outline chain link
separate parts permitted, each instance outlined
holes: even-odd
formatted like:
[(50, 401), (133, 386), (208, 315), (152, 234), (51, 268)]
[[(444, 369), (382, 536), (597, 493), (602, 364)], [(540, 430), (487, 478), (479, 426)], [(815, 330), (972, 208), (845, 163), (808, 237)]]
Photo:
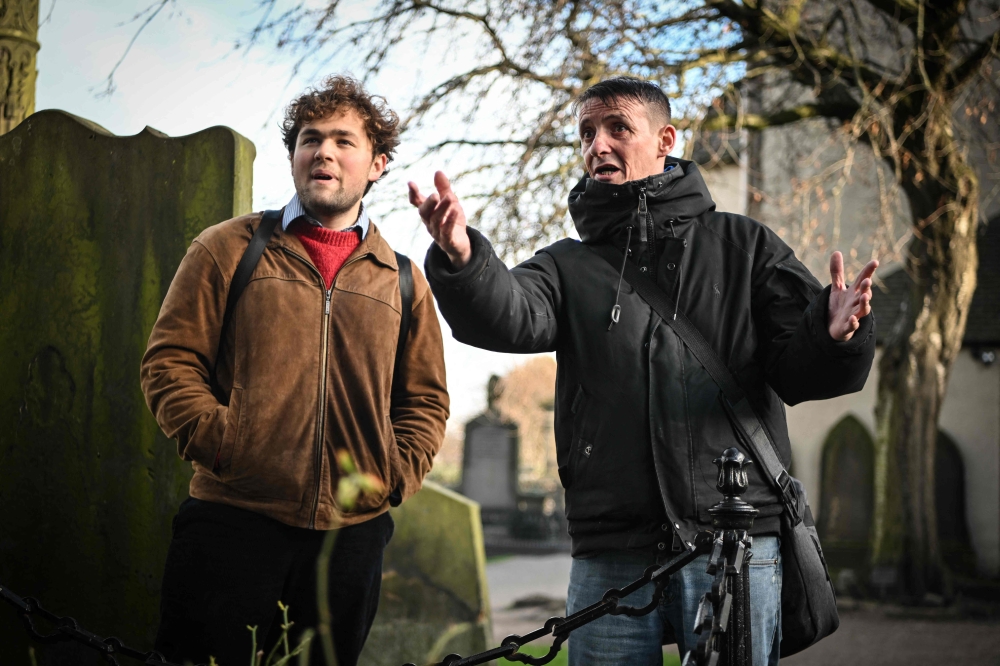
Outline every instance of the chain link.
[[(107, 663), (113, 666), (120, 666), (117, 657), (124, 656), (141, 662), (147, 666), (181, 666), (167, 661), (161, 654), (155, 651), (141, 651), (129, 647), (117, 637), (103, 638), (80, 627), (75, 618), (59, 616), (45, 609), (38, 600), (31, 597), (22, 598), (0, 584), (0, 598), (15, 608), (21, 617), (27, 631), (34, 639), (44, 644), (72, 641), (80, 643), (102, 655)], [(42, 633), (36, 626), (36, 618), (40, 618), (54, 627), (50, 633)]]
[[(712, 591), (705, 594), (700, 603), (694, 632), (699, 635), (698, 645), (684, 656), (683, 666), (717, 666), (720, 655), (722, 635), (727, 632), (738, 579), (743, 576), (745, 592), (746, 565), (752, 555), (749, 549), (750, 540), (746, 533), (729, 530), (725, 532), (702, 532), (697, 535), (695, 546), (662, 566), (656, 565), (647, 568), (642, 577), (622, 588), (608, 590), (600, 601), (569, 616), (550, 618), (542, 627), (522, 636), (512, 635), (505, 638), (498, 647), (464, 658), (457, 654), (446, 655), (436, 666), (473, 666), (501, 658), (534, 666), (541, 666), (553, 660), (572, 631), (607, 615), (643, 616), (655, 610), (661, 600), (668, 578), (701, 555), (711, 553), (706, 573), (714, 576)], [(621, 599), (651, 583), (655, 585), (651, 601), (645, 606), (637, 607), (621, 604)], [(546, 654), (535, 657), (519, 652), (521, 647), (550, 634), (554, 640)], [(409, 662), (403, 666), (416, 666)]]
[[(608, 590), (600, 601), (566, 617), (552, 617), (542, 627), (522, 636), (514, 634), (503, 639), (498, 647), (463, 658), (457, 654), (446, 655), (436, 666), (473, 666), (501, 658), (534, 666), (541, 666), (552, 661), (572, 631), (607, 615), (643, 616), (655, 610), (661, 599), (669, 577), (701, 555), (712, 552), (716, 536), (709, 532), (702, 532), (697, 535), (694, 548), (686, 551), (663, 565), (654, 565), (647, 568), (642, 577), (619, 589)], [(655, 585), (651, 600), (646, 606), (638, 607), (622, 604), (620, 600), (651, 583)], [(553, 642), (547, 654), (535, 657), (519, 652), (521, 647), (549, 635), (553, 635)], [(403, 666), (416, 666), (410, 662)]]
[[(534, 666), (543, 666), (554, 659), (572, 631), (607, 615), (643, 616), (652, 612), (659, 604), (670, 576), (702, 555), (710, 553), (707, 573), (714, 577), (711, 591), (704, 595), (699, 605), (694, 630), (699, 637), (697, 645), (684, 656), (682, 666), (717, 666), (721, 654), (726, 654), (728, 664), (750, 664), (750, 638), (745, 615), (749, 606), (748, 563), (752, 555), (750, 548), (752, 541), (745, 529), (722, 529), (723, 523), (717, 523), (715, 532), (698, 532), (694, 546), (663, 565), (654, 565), (647, 568), (642, 577), (619, 589), (609, 589), (600, 601), (568, 616), (549, 618), (542, 627), (524, 635), (512, 635), (505, 638), (498, 647), (464, 658), (457, 654), (449, 654), (435, 666), (475, 666), (501, 658)], [(37, 600), (30, 597), (22, 598), (0, 585), (0, 597), (18, 611), (29, 634), (41, 643), (76, 641), (102, 654), (109, 665), (120, 666), (115, 656), (120, 655), (141, 661), (147, 666), (180, 666), (167, 661), (156, 651), (142, 652), (128, 647), (117, 637), (102, 638), (80, 627), (75, 618), (58, 616), (43, 608)], [(622, 604), (620, 600), (651, 583), (655, 585), (650, 603), (640, 607)], [(521, 647), (549, 635), (554, 637), (547, 654), (536, 657), (519, 652)], [(49, 633), (43, 633), (35, 627), (35, 617), (41, 617), (55, 628)], [(740, 609), (734, 622), (730, 622), (734, 605)]]
[[(751, 556), (748, 537), (731, 532), (726, 534), (703, 532), (698, 534), (694, 547), (662, 565), (654, 565), (647, 568), (642, 577), (621, 588), (608, 590), (600, 601), (568, 616), (549, 618), (542, 627), (524, 635), (512, 635), (505, 638), (498, 647), (464, 658), (456, 654), (447, 655), (437, 666), (473, 666), (501, 658), (534, 666), (542, 666), (553, 660), (572, 631), (607, 615), (643, 616), (655, 610), (661, 599), (669, 577), (701, 555), (711, 552), (706, 573), (714, 576), (712, 591), (705, 594), (699, 605), (694, 631), (699, 637), (697, 646), (685, 655), (682, 666), (716, 666), (720, 652), (719, 636), (727, 631), (734, 594), (734, 579), (744, 574), (744, 569)], [(167, 661), (159, 652), (141, 651), (129, 647), (116, 637), (103, 638), (80, 627), (73, 617), (59, 616), (45, 609), (38, 600), (31, 597), (21, 598), (0, 584), (0, 597), (17, 610), (29, 634), (43, 644), (76, 641), (100, 653), (109, 665), (120, 666), (116, 656), (124, 656), (141, 662), (147, 666), (180, 666)], [(655, 585), (651, 600), (647, 605), (639, 607), (622, 604), (620, 600), (651, 583)], [(535, 657), (519, 652), (521, 647), (549, 635), (553, 636), (552, 645), (545, 655)], [(35, 620), (38, 616), (54, 627), (50, 633), (43, 633), (36, 627)]]

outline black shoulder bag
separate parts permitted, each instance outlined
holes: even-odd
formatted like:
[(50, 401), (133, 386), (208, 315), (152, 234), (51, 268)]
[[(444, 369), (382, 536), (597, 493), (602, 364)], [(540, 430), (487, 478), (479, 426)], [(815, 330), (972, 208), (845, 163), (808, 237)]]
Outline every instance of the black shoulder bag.
[[(281, 219), (281, 210), (268, 210), (263, 213), (261, 221), (251, 239), (238, 264), (231, 281), (220, 337), (220, 345), (235, 306), (250, 280), (252, 274), (262, 255), (267, 243), (273, 235)], [(402, 389), (400, 368), (411, 321), (414, 290), (411, 261), (405, 255), (395, 252), (399, 270), (399, 284), (401, 299), (401, 318), (393, 371), (392, 390), (392, 403), (395, 404)], [(401, 490), (397, 487), (393, 489), (388, 498), (391, 506), (398, 506), (402, 500)]]
[[(780, 495), (785, 509), (782, 515), (781, 550), (783, 573), (781, 596), (782, 636), (779, 657), (786, 657), (801, 651), (834, 632), (839, 625), (835, 594), (803, 487), (800, 481), (790, 476), (779, 458), (776, 448), (734, 376), (691, 321), (679, 311), (653, 279), (644, 276), (632, 262), (624, 261), (624, 279), (682, 340), (720, 388), (722, 402), (737, 434), (745, 448), (755, 456), (757, 462)], [(623, 255), (611, 246), (589, 246), (617, 270), (623, 265)]]

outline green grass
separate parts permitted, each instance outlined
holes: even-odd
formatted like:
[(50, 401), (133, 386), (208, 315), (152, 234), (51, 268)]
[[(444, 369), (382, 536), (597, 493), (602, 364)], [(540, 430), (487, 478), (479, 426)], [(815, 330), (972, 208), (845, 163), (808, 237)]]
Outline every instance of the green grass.
[[(541, 656), (547, 654), (548, 650), (548, 646), (526, 645), (519, 650), (523, 653), (532, 656)], [(553, 661), (548, 666), (567, 666), (568, 660), (566, 645), (564, 645)], [(680, 666), (680, 660), (678, 656), (674, 654), (665, 654), (663, 658), (663, 666)]]

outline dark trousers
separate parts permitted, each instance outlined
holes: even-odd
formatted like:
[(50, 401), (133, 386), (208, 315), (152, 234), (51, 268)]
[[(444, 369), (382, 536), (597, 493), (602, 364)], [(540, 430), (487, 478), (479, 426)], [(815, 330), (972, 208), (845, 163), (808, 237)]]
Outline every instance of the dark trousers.
[[(277, 602), (289, 605), (289, 620), (294, 622), (289, 645), (294, 648), (301, 631), (318, 625), (316, 563), (326, 532), (292, 527), (256, 513), (216, 503), (191, 498), (183, 502), (173, 522), (173, 535), (167, 558), (162, 589), (160, 624), (155, 646), (170, 662), (208, 663), (211, 654), (220, 666), (244, 666), (251, 663), (251, 634), (247, 626), (257, 626), (257, 648), (268, 654), (280, 635), (283, 618)], [(383, 552), (393, 532), (393, 519), (386, 513), (367, 522), (340, 529), (330, 562), (328, 592), (332, 616), (332, 634), (339, 666), (355, 666), (375, 617), (379, 598)], [(318, 635), (313, 641), (311, 663), (320, 666), (325, 663)]]

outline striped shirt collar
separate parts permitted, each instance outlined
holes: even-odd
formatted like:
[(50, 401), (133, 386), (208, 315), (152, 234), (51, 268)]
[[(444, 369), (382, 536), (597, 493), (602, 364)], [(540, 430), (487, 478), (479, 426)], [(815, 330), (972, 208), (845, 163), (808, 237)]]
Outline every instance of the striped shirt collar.
[[(282, 230), (287, 231), (292, 222), (302, 217), (311, 224), (315, 226), (322, 226), (321, 223), (309, 216), (306, 212), (296, 192), (285, 207), (282, 219)], [(345, 232), (350, 231), (359, 230), (363, 241), (368, 233), (369, 225), (369, 217), (367, 211), (362, 201), (360, 208), (358, 218), (355, 224), (341, 230)]]

